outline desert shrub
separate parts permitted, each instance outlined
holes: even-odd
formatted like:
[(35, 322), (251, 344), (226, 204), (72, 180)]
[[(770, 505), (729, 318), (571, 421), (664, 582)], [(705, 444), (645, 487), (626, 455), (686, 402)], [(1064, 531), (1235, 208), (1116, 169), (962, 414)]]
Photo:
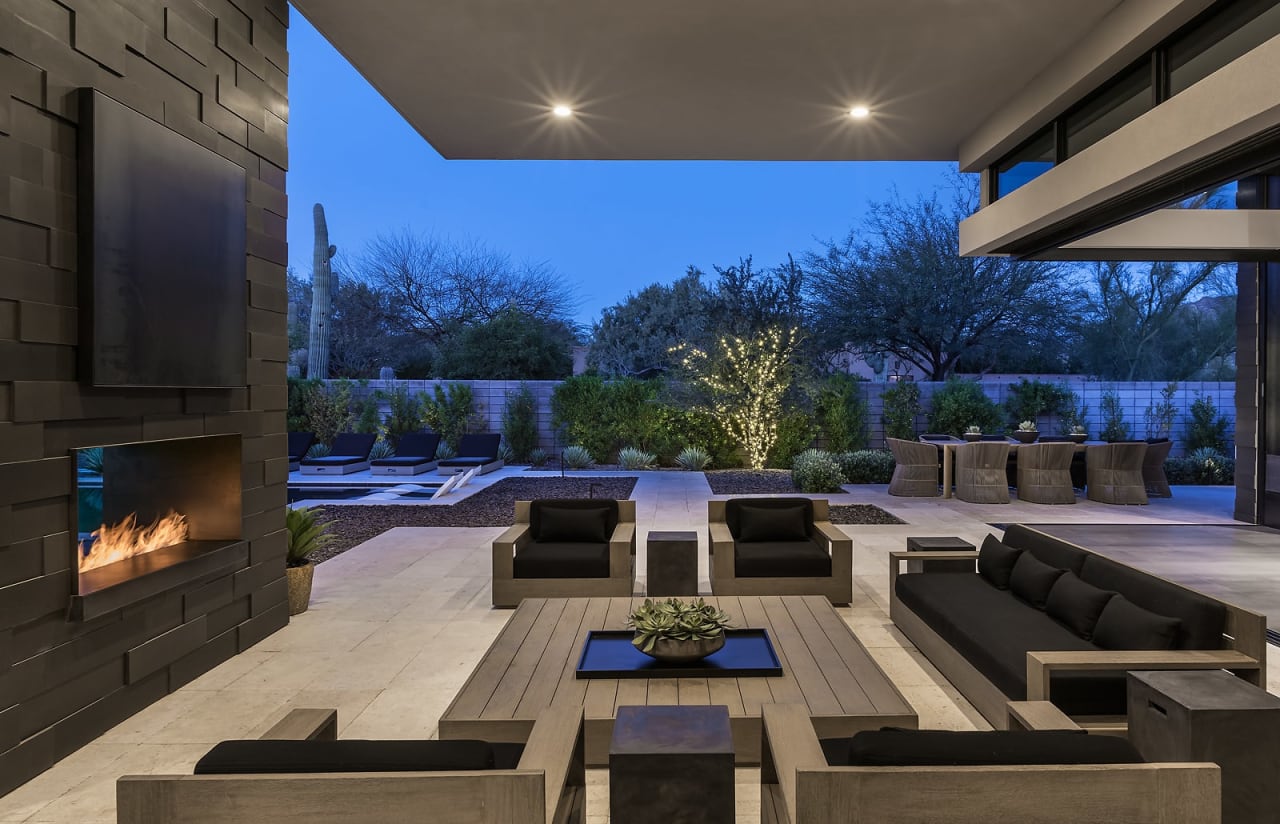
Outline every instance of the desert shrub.
[(562, 460), (565, 467), (571, 469), (584, 469), (590, 467), (594, 462), (591, 453), (586, 447), (579, 445), (571, 445), (564, 448), (562, 455)]
[(796, 456), (812, 446), (815, 435), (815, 428), (813, 419), (803, 411), (795, 409), (781, 415), (777, 421), (776, 432), (776, 439), (768, 454), (767, 466), (774, 468), (787, 468), (791, 466)]
[(551, 398), (552, 424), (561, 431), (566, 441), (586, 447), (593, 455), (612, 456), (621, 448), (629, 445), (652, 451), (661, 451), (661, 446), (667, 437), (663, 425), (663, 415), (657, 399), (661, 386), (661, 382), (624, 378), (607, 382), (595, 375), (582, 375), (568, 378), (556, 388)]
[(998, 432), (1002, 430), (1004, 422), (1000, 407), (986, 395), (978, 382), (957, 378), (951, 378), (933, 394), (931, 410), (928, 419), (928, 431), (959, 436), (970, 426), (979, 426), (983, 432)]
[(469, 384), (455, 382), (434, 386), (433, 397), (425, 399), (423, 414), (423, 422), (433, 431), (439, 433), (443, 444), (447, 444), (455, 454), (462, 436), (474, 430), (479, 422), (474, 407), (474, 398), (472, 389)]
[(1183, 457), (1167, 458), (1164, 468), (1170, 484), (1225, 485), (1234, 483), (1234, 460), (1213, 448), (1203, 447)]
[(844, 373), (837, 373), (827, 378), (817, 390), (814, 400), (814, 416), (820, 435), (825, 441), (827, 450), (837, 453), (863, 448), (867, 442), (867, 407), (862, 398), (858, 380)]
[(1130, 428), (1125, 419), (1122, 403), (1117, 393), (1113, 390), (1107, 390), (1101, 397), (1100, 406), (1103, 428), (1100, 434), (1101, 439), (1108, 442), (1126, 441), (1130, 436)]
[(1177, 413), (1177, 408), (1173, 401), (1177, 393), (1178, 387), (1177, 382), (1169, 382), (1161, 391), (1161, 399), (1153, 404), (1149, 404), (1144, 411), (1144, 418), (1147, 438), (1170, 438)]
[(548, 459), (548, 456), (545, 450), (535, 447), (528, 453), (528, 460), (531, 465), (535, 467), (540, 467), (545, 465)]
[(845, 479), (839, 463), (831, 453), (821, 450), (809, 449), (795, 456), (792, 468), (792, 481), (798, 490), (808, 493), (821, 493), (838, 492)]
[(658, 409), (661, 421), (660, 425), (666, 437), (666, 445), (656, 449), (661, 456), (674, 460), (678, 450), (689, 444), (696, 444), (710, 455), (712, 465), (721, 468), (730, 468), (742, 465), (737, 443), (725, 432), (712, 415), (701, 409), (686, 409), (672, 404), (662, 404)]
[(882, 418), (887, 437), (912, 440), (916, 437), (916, 419), (920, 411), (920, 389), (914, 382), (899, 382), (882, 392), (883, 408)]
[(510, 464), (516, 462), (515, 454), (512, 448), (503, 440), (499, 445), (497, 456), (504, 464)]
[(1047, 382), (1036, 379), (1030, 380), (1023, 379), (1009, 387), (1009, 393), (1004, 404), (1008, 420), (1016, 423), (1026, 420), (1036, 421), (1042, 416), (1056, 415), (1065, 416), (1069, 410), (1074, 411), (1075, 395), (1063, 384)]
[(323, 381), (315, 379), (287, 378), (287, 404), (286, 421), (287, 431), (296, 432), (307, 432), (312, 431), (309, 417), (307, 413), (308, 396), (317, 387), (323, 389), (324, 385)]
[(891, 452), (887, 450), (858, 450), (840, 454), (836, 456), (847, 483), (854, 484), (886, 484), (890, 482), (896, 464)]
[(631, 470), (647, 469), (652, 467), (656, 459), (654, 454), (632, 447), (625, 447), (618, 451), (618, 463), (621, 468)]
[(707, 468), (712, 462), (711, 455), (705, 450), (699, 447), (686, 447), (675, 459), (676, 464), (681, 468), (688, 471), (701, 471)]
[(349, 381), (338, 381), (328, 387), (319, 382), (311, 385), (304, 401), (304, 408), (310, 431), (314, 433), (320, 443), (330, 446), (338, 434), (351, 431), (354, 424), (354, 418), (351, 408), (351, 399), (352, 385)]
[(398, 444), (401, 436), (421, 429), (423, 421), (423, 398), (420, 393), (410, 392), (405, 386), (398, 386), (388, 395), (389, 411), (384, 421), (387, 437), (393, 445)]
[(533, 391), (523, 383), (515, 390), (506, 393), (506, 402), (503, 414), (503, 433), (505, 442), (509, 445), (515, 461), (526, 461), (537, 444), (538, 435), (537, 426), (537, 403)]
[(1227, 439), (1226, 434), (1230, 421), (1224, 416), (1220, 415), (1212, 397), (1207, 395), (1199, 395), (1190, 407), (1186, 432), (1186, 448), (1190, 453), (1206, 448), (1210, 448), (1223, 454), (1227, 453)]
[(362, 400), (353, 402), (353, 415), (355, 419), (352, 431), (365, 434), (379, 434), (382, 426), (382, 419), (378, 406), (379, 398), (377, 394), (371, 393)]
[(370, 459), (375, 460), (387, 458), (391, 457), (395, 454), (395, 450), (391, 443), (385, 440), (379, 439), (375, 443), (370, 453)]

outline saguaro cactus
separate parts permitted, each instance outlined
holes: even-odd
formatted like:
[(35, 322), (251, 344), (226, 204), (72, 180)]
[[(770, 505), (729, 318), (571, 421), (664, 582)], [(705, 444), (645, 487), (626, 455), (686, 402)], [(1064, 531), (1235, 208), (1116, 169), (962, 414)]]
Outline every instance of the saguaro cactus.
[(335, 279), (331, 269), (330, 261), (336, 255), (337, 247), (329, 244), (327, 224), (322, 204), (316, 203), (313, 209), (315, 240), (313, 258), (313, 300), (310, 318), (307, 378), (328, 378), (329, 339), (328, 326), (332, 310), (332, 299)]

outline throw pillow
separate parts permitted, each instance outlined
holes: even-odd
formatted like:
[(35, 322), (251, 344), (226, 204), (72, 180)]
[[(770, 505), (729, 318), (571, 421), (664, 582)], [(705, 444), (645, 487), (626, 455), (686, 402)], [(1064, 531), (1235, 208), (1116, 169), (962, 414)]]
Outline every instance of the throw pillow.
[(1010, 577), (1009, 588), (1015, 596), (1040, 610), (1044, 610), (1049, 593), (1056, 581), (1066, 570), (1053, 567), (1040, 561), (1029, 552), (1023, 552), (1014, 564)]
[(1117, 595), (1109, 600), (1098, 619), (1092, 635), (1092, 640), (1096, 645), (1105, 649), (1132, 650), (1165, 650), (1173, 648), (1181, 625), (1181, 620), (1156, 614), (1134, 604), (1122, 595)]
[(1072, 572), (1068, 571), (1057, 579), (1050, 591), (1046, 600), (1045, 610), (1048, 615), (1063, 624), (1081, 638), (1087, 640), (1091, 638), (1100, 614), (1116, 593), (1095, 587), (1083, 581)]
[(1023, 550), (1007, 546), (992, 535), (988, 535), (980, 548), (977, 565), (978, 574), (998, 589), (1003, 590), (1009, 589), (1009, 579), (1015, 564)]
[(609, 539), (607, 532), (608, 509), (604, 508), (569, 508), (543, 505), (539, 510), (539, 533), (536, 537), (537, 541), (576, 543), (607, 543)]
[(738, 534), (735, 539), (746, 543), (768, 541), (778, 542), (785, 541), (803, 541), (809, 539), (805, 515), (805, 508), (803, 504), (790, 507), (759, 507), (744, 505), (738, 508)]

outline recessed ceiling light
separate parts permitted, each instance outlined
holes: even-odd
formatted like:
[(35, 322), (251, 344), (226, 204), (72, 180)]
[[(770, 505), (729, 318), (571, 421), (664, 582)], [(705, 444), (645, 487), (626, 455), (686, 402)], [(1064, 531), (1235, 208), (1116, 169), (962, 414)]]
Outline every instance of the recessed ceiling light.
[(870, 111), (868, 107), (863, 105), (859, 105), (853, 107), (849, 112), (850, 117), (856, 119), (865, 119), (870, 115)]
[(553, 107), (552, 112), (556, 117), (563, 118), (567, 118), (573, 115), (573, 109), (566, 105), (561, 104)]

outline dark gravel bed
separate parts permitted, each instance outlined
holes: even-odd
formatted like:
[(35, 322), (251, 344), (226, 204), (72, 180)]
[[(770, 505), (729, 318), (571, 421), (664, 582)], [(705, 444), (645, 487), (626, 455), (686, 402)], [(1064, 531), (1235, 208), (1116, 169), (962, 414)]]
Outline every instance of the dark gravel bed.
[(830, 509), (830, 521), (834, 524), (869, 524), (884, 525), (905, 524), (906, 522), (877, 506), (868, 504), (831, 504)]
[(789, 470), (769, 470), (725, 470), (709, 471), (704, 474), (713, 494), (723, 495), (796, 493)]
[(577, 498), (594, 497), (624, 499), (629, 498), (636, 482), (636, 477), (588, 477), (566, 478), (505, 478), (453, 505), (324, 505), (323, 519), (333, 521), (330, 532), (335, 538), (330, 544), (310, 557), (317, 563), (329, 559), (394, 527), (471, 527), (510, 526), (514, 521), (514, 501), (541, 498)]

